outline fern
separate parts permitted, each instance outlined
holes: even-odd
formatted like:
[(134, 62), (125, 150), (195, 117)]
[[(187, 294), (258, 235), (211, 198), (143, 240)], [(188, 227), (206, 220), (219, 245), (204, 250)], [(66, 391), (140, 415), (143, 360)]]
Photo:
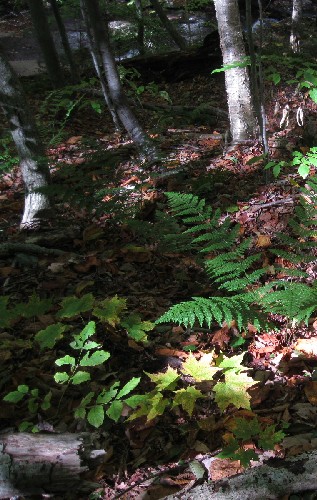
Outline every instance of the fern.
[[(239, 242), (239, 225), (232, 226), (229, 218), (222, 220), (219, 210), (214, 211), (202, 200), (192, 194), (166, 193), (174, 221), (179, 219), (185, 228), (181, 236), (191, 236), (191, 242), (187, 240), (187, 248), (202, 254), (208, 254), (205, 264), (206, 271), (216, 287), (214, 296), (207, 298), (195, 297), (189, 301), (174, 305), (162, 316), (158, 319), (156, 323), (171, 322), (192, 326), (197, 322), (201, 325), (205, 323), (210, 326), (214, 322), (221, 324), (235, 320), (239, 329), (246, 327), (249, 323), (266, 330), (273, 327), (267, 320), (268, 313), (280, 314), (298, 322), (303, 321), (307, 322), (309, 318), (316, 309), (317, 299), (317, 284), (312, 286), (301, 283), (280, 280), (263, 286), (259, 282), (268, 270), (261, 266), (262, 257), (261, 253), (252, 253), (251, 238)], [(271, 249), (273, 253), (297, 265), (315, 260), (317, 213), (317, 177), (307, 183), (309, 188), (303, 188), (299, 204), (289, 224), (293, 234), (289, 236), (282, 234), (278, 235), (282, 249)], [(298, 279), (307, 275), (299, 269), (288, 269), (283, 273)], [(217, 296), (225, 292), (227, 296)], [(179, 235), (174, 235), (175, 242)]]

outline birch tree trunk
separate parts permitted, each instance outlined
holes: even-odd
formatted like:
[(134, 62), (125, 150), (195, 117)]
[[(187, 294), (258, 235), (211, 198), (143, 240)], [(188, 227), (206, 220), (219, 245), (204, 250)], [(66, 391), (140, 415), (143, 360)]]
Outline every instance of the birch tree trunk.
[(294, 53), (299, 53), (300, 51), (300, 35), (299, 33), (300, 29), (300, 25), (302, 17), (302, 0), (293, 0), (292, 17), (292, 22), (290, 40), (290, 44), (291, 48)]
[(33, 26), (42, 52), (49, 77), (54, 87), (57, 88), (63, 86), (64, 82), (64, 77), (63, 73), (53, 39), (50, 31), (46, 13), (42, 0), (28, 0)]
[(50, 180), (50, 174), (45, 155), (37, 133), (35, 125), (32, 119), (32, 112), (28, 109), (22, 87), (14, 71), (11, 67), (0, 49), (0, 104), (8, 119), (13, 140), (19, 156), (22, 175), (25, 186), (25, 206), (21, 224), (21, 228), (36, 228), (51, 215), (51, 205), (50, 200), (47, 194), (36, 192), (38, 188), (48, 187)]
[(90, 45), (97, 48), (102, 64), (107, 83), (109, 98), (116, 113), (125, 129), (140, 152), (142, 156), (151, 160), (157, 159), (158, 155), (154, 146), (151, 142), (149, 138), (143, 130), (136, 117), (130, 108), (124, 94), (115, 60), (110, 45), (108, 25), (107, 20), (103, 20), (99, 5), (98, 0), (80, 0), (81, 9), (84, 20), (87, 26), (87, 35), (91, 34), (92, 38)]
[[(225, 83), (227, 96), (232, 142), (236, 144), (255, 138), (257, 126), (256, 119), (252, 103), (252, 99), (249, 78), (247, 67), (234, 67), (225, 71)], [(224, 66), (239, 63), (243, 63), (246, 57), (239, 12), (237, 0), (214, 0), (222, 53)]]

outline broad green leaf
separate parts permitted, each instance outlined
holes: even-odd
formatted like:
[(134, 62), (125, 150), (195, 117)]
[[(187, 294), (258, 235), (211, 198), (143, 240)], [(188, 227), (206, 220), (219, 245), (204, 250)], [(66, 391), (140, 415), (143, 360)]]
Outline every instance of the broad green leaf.
[(267, 426), (259, 435), (258, 446), (264, 450), (270, 450), (274, 449), (275, 444), (279, 443), (283, 440), (285, 436), (285, 431), (284, 433), (281, 429), (280, 431), (276, 431), (276, 425)]
[(157, 390), (174, 390), (177, 381), (180, 377), (177, 371), (169, 366), (166, 372), (160, 372), (156, 374), (152, 374), (145, 372), (147, 376), (151, 379), (151, 381), (155, 383), (157, 387)]
[(204, 396), (201, 391), (198, 390), (190, 386), (185, 389), (181, 389), (177, 391), (175, 391), (175, 395), (173, 399), (173, 407), (178, 406), (176, 405), (181, 405), (184, 410), (191, 416), (195, 407), (196, 402), (198, 398), (203, 398)]
[(106, 413), (108, 416), (110, 418), (116, 422), (118, 421), (122, 413), (123, 406), (123, 402), (121, 401), (116, 400), (114, 401), (113, 401), (107, 410)]
[(82, 371), (79, 371), (75, 373), (75, 374), (71, 379), (72, 384), (77, 385), (78, 385), (85, 382), (90, 380), (91, 378), (90, 373)]
[(18, 427), (19, 432), (25, 432), (30, 430), (33, 426), (34, 425), (33, 422), (27, 421), (23, 421)]
[(54, 376), (54, 380), (58, 383), (65, 383), (69, 381), (70, 377), (66, 372), (57, 372)]
[(80, 404), (80, 407), (84, 407), (88, 405), (92, 400), (95, 394), (95, 392), (91, 391), (83, 398)]
[(255, 450), (250, 449), (246, 449), (240, 448), (231, 458), (230, 456), (231, 459), (240, 461), (240, 465), (245, 468), (249, 466), (251, 461), (256, 461), (260, 460), (258, 454), (253, 451)]
[(56, 315), (56, 317), (61, 318), (72, 318), (84, 312), (88, 311), (92, 309), (94, 304), (94, 298), (91, 292), (90, 294), (86, 294), (80, 298), (74, 296), (70, 297), (66, 297), (61, 304), (61, 309)]
[(310, 165), (308, 165), (303, 163), (299, 166), (298, 171), (299, 175), (304, 179), (306, 179), (308, 176), (310, 172)]
[(125, 384), (118, 394), (117, 393), (116, 399), (120, 399), (122, 398), (131, 392), (139, 383), (141, 379), (140, 377), (133, 377), (130, 381)]
[(126, 299), (118, 298), (117, 295), (109, 299), (100, 302), (99, 307), (97, 307), (93, 310), (93, 314), (100, 320), (108, 323), (114, 327), (120, 323), (120, 316), (122, 312), (126, 309)]
[(167, 405), (169, 404), (169, 400), (168, 399), (163, 397), (162, 393), (158, 393), (154, 395), (154, 396), (151, 400), (151, 408), (147, 416), (147, 421), (149, 421), (153, 419), (158, 416), (163, 414)]
[(76, 409), (74, 412), (74, 417), (80, 419), (85, 419), (86, 417), (86, 408), (81, 406), (77, 408)]
[(89, 410), (87, 414), (87, 419), (90, 424), (95, 427), (98, 428), (103, 424), (104, 418), (104, 410), (102, 406), (103, 405), (96, 405)]
[(40, 316), (44, 314), (51, 309), (52, 305), (52, 299), (41, 299), (34, 292), (27, 303), (20, 303), (16, 308), (16, 312), (19, 312), (20, 315), (26, 318), (31, 318), (35, 316)]
[(257, 418), (254, 418), (251, 420), (244, 418), (235, 418), (234, 420), (235, 424), (235, 428), (234, 428), (233, 432), (236, 438), (245, 441), (247, 441), (256, 436), (258, 436), (261, 431), (261, 427), (259, 422)]
[(60, 323), (55, 323), (57, 324), (50, 325), (44, 329), (39, 331), (35, 336), (35, 340), (40, 344), (40, 349), (50, 348), (49, 349), (53, 348), (56, 342), (62, 338), (64, 332), (67, 328), (67, 326)]
[(82, 347), (83, 350), (90, 350), (97, 349), (101, 347), (101, 344), (94, 341), (87, 341)]
[(103, 363), (110, 358), (110, 353), (102, 350), (99, 351), (96, 351), (92, 353), (86, 353), (84, 357), (81, 359), (79, 364), (82, 366), (97, 366)]
[(231, 439), (228, 444), (228, 445), (223, 448), (221, 452), (217, 455), (217, 458), (221, 458), (224, 459), (228, 458), (232, 458), (240, 446), (239, 442), (235, 439)]
[(317, 88), (314, 88), (310, 90), (309, 93), (310, 96), (312, 100), (316, 103), (317, 103)]
[(33, 414), (37, 412), (39, 407), (39, 404), (35, 398), (30, 398), (28, 401), (28, 410), (30, 414)]
[(29, 386), (25, 385), (20, 385), (17, 387), (17, 391), (23, 393), (23, 394), (27, 394), (29, 391)]
[(38, 397), (39, 393), (39, 391), (36, 387), (36, 389), (32, 389), (30, 392), (32, 396), (37, 397)]
[(237, 372), (244, 370), (246, 370), (246, 367), (242, 365), (242, 362), (245, 355), (245, 353), (240, 354), (242, 355), (238, 355), (230, 357), (225, 357), (219, 364), (219, 368), (220, 368), (226, 371), (227, 370), (233, 370)]
[(54, 363), (58, 366), (66, 365), (70, 365), (74, 367), (76, 363), (76, 361), (74, 357), (67, 355), (63, 356), (65, 357), (59, 358)]
[(7, 402), (16, 403), (17, 403), (23, 399), (25, 395), (25, 394), (18, 391), (13, 391), (4, 396), (3, 400)]
[(119, 382), (117, 381), (108, 389), (103, 389), (103, 390), (98, 396), (96, 400), (97, 403), (100, 404), (105, 404), (112, 400), (117, 394), (118, 390)]
[(83, 349), (85, 350), (86, 344), (89, 338), (93, 335), (94, 335), (96, 326), (94, 321), (90, 321), (83, 329), (78, 335), (74, 335), (74, 341), (70, 343), (70, 346), (74, 349), (80, 350)]
[(214, 376), (219, 370), (219, 368), (211, 365), (213, 361), (213, 353), (204, 354), (198, 361), (194, 356), (194, 355), (190, 353), (187, 359), (183, 364), (182, 369), (183, 372), (191, 376), (198, 382), (209, 380), (212, 380)]
[(143, 394), (141, 395), (138, 394), (131, 396), (123, 401), (129, 406), (134, 409), (138, 406), (139, 406), (145, 403), (149, 398), (147, 394)]
[(141, 318), (137, 315), (131, 315), (123, 321), (121, 321), (121, 326), (127, 330), (129, 336), (133, 339), (138, 342), (147, 342), (147, 337), (146, 332), (153, 330), (155, 324), (148, 321), (141, 321)]
[(47, 410), (51, 407), (51, 403), (52, 393), (50, 390), (45, 396), (42, 403), (41, 402), (41, 406), (40, 404), (42, 410)]
[(240, 373), (229, 370), (225, 375), (225, 382), (219, 382), (214, 386), (215, 400), (221, 410), (224, 411), (232, 404), (238, 408), (250, 409), (250, 396), (246, 390), (256, 383), (252, 378), (241, 372)]

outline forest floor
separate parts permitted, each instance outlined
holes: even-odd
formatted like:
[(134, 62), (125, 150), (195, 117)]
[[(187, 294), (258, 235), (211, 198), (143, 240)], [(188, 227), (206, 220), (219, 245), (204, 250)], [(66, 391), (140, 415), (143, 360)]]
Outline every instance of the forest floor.
[[(265, 170), (259, 142), (227, 149), (224, 137), (228, 124), (225, 118), (196, 115), (186, 112), (168, 114), (159, 107), (166, 103), (158, 92), (163, 91), (174, 107), (204, 104), (227, 110), (222, 74), (214, 76), (195, 75), (185, 81), (158, 83), (159, 88), (146, 87), (135, 106), (141, 121), (166, 159), (163, 163), (167, 175), (163, 176), (139, 162), (137, 154), (126, 135), (114, 133), (107, 113), (95, 113), (97, 97), (84, 97), (80, 92), (63, 96), (76, 104), (66, 121), (62, 91), (49, 96), (42, 76), (25, 79), (25, 89), (41, 124), (41, 133), (49, 145), (47, 151), (56, 190), (56, 219), (47, 231), (27, 234), (19, 232), (19, 223), (23, 209), (23, 186), (20, 172), (16, 166), (0, 177), (0, 242), (29, 243), (65, 251), (62, 256), (18, 254), (1, 256), (0, 278), (3, 296), (10, 296), (10, 304), (22, 303), (34, 294), (43, 299), (53, 299), (53, 309), (42, 314), (17, 316), (0, 332), (0, 398), (23, 383), (47, 393), (55, 384), (52, 375), (56, 358), (69, 353), (70, 347), (64, 338), (57, 348), (40, 351), (33, 335), (56, 322), (57, 303), (65, 297), (80, 297), (90, 293), (98, 299), (117, 297), (126, 300), (128, 313), (137, 313), (143, 321), (154, 322), (173, 304), (198, 296), (209, 297), (214, 291), (194, 253), (167, 251), (162, 248), (156, 222), (157, 211), (168, 213), (165, 191), (197, 194), (240, 226), (240, 236), (252, 238), (252, 247), (262, 254), (263, 267), (269, 265), (273, 276), (275, 264), (287, 267), (288, 263), (269, 253), (278, 232), (284, 232), (298, 200), (299, 190), (306, 183), (294, 167), (286, 167), (276, 179)], [(112, 355), (105, 368), (97, 368), (92, 386), (97, 393), (110, 380), (119, 379), (123, 384), (144, 372), (163, 372), (170, 366), (180, 371), (192, 348), (196, 358), (211, 351), (228, 356), (244, 353), (248, 374), (259, 383), (250, 388), (251, 410), (230, 408), (221, 414), (212, 401), (197, 404), (193, 418), (178, 408), (146, 422), (145, 417), (124, 423), (125, 412), (117, 423), (107, 420), (102, 427), (106, 459), (89, 478), (100, 483), (100, 499), (158, 499), (187, 487), (195, 481), (195, 475), (186, 462), (197, 459), (205, 463), (208, 480), (217, 480), (243, 471), (239, 462), (214, 457), (229, 436), (233, 418), (257, 418), (269, 425), (288, 425), (286, 438), (270, 452), (259, 451), (261, 456), (290, 456), (316, 448), (317, 404), (317, 384), (315, 376), (317, 363), (317, 317), (312, 317), (307, 325), (291, 325), (282, 315), (273, 318), (278, 329), (266, 332), (257, 331), (252, 325), (240, 334), (235, 324), (187, 328), (170, 324), (158, 325), (148, 334), (148, 343), (137, 342), (128, 336), (126, 330), (113, 324), (104, 329), (98, 329), (97, 338)], [(299, 92), (295, 84), (266, 85), (267, 125), (271, 158), (291, 162), (292, 151), (299, 150), (304, 154), (309, 150), (312, 131), (305, 134), (295, 121), (298, 107), (305, 110), (305, 120), (316, 122), (316, 107), (305, 88)], [(49, 432), (79, 432), (91, 428), (85, 421), (74, 420), (73, 410), (85, 393), (85, 386), (72, 386), (60, 403), (57, 416), (54, 408), (34, 415), (33, 424)], [(12, 404), (2, 402), (0, 406), (0, 426), (2, 430), (15, 429), (30, 417), (26, 403)], [(70, 326), (78, 332), (91, 317), (84, 313), (70, 320)], [(286, 104), (290, 110), (289, 124), (281, 130), (279, 124)], [(312, 280), (316, 278), (316, 261), (302, 267)], [(149, 390), (149, 383), (143, 375), (138, 392)], [(156, 111), (149, 111), (144, 104), (156, 105)], [(316, 173), (312, 164), (310, 174)]]

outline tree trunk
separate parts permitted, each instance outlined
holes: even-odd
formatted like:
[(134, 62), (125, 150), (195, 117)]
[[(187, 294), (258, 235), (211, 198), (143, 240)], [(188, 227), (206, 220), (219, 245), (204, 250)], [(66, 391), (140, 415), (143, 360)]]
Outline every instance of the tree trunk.
[(271, 459), (267, 464), (249, 469), (243, 473), (209, 484), (204, 483), (203, 485), (195, 487), (187, 493), (181, 491), (179, 494), (167, 496), (164, 500), (174, 500), (178, 499), (187, 500), (203, 500), (207, 499), (224, 500), (276, 500), (279, 498), (289, 498), (289, 494), (317, 490), (317, 451), (313, 451), (283, 460), (281, 459)]
[[(252, 102), (249, 78), (247, 67), (234, 67), (225, 71), (225, 81), (229, 113), (232, 140), (234, 144), (241, 143), (247, 140), (254, 138), (256, 134), (256, 120)], [(243, 62), (246, 57), (239, 12), (237, 0), (214, 0), (224, 66)]]
[(53, 86), (57, 88), (63, 86), (64, 82), (64, 77), (63, 73), (53, 39), (50, 31), (46, 13), (42, 0), (28, 0), (32, 21), (35, 31), (44, 59), (49, 76)]
[(292, 17), (292, 23), (290, 39), (290, 44), (291, 48), (294, 53), (299, 53), (300, 51), (300, 32), (299, 34), (302, 15), (302, 0), (293, 0)]
[(87, 34), (91, 34), (93, 38), (91, 42), (91, 46), (96, 47), (101, 59), (105, 76), (106, 77), (110, 100), (115, 111), (124, 127), (143, 156), (154, 161), (158, 156), (155, 148), (148, 137), (143, 130), (134, 114), (128, 105), (127, 100), (123, 92), (115, 60), (110, 46), (108, 26), (107, 20), (103, 21), (99, 7), (98, 0), (80, 0), (83, 17), (87, 25)]
[(56, 22), (59, 32), (64, 51), (69, 65), (72, 79), (73, 83), (78, 83), (80, 79), (73, 57), (72, 51), (69, 42), (66, 30), (60, 12), (59, 7), (56, 0), (49, 0)]
[(150, 0), (150, 2), (159, 18), (162, 24), (178, 47), (182, 50), (186, 50), (187, 46), (187, 44), (185, 40), (170, 21), (164, 11), (159, 1), (160, 0)]
[(64, 493), (73, 494), (72, 498), (77, 499), (79, 493), (86, 493), (87, 499), (90, 492), (99, 486), (95, 483), (89, 483), (81, 478), (81, 474), (87, 472), (92, 466), (96, 466), (96, 462), (98, 455), (102, 458), (107, 453), (103, 450), (94, 450), (93, 445), (94, 436), (90, 433), (74, 434), (39, 434), (14, 433), (10, 434), (0, 434), (0, 499), (23, 497), (31, 495), (43, 495), (47, 493)]
[(18, 153), (20, 161), (20, 165), (25, 186), (25, 206), (21, 224), (21, 228), (34, 228), (39, 226), (50, 214), (51, 204), (48, 195), (36, 191), (39, 188), (47, 187), (50, 181), (50, 175), (47, 161), (38, 136), (34, 122), (32, 120), (32, 112), (27, 107), (25, 98), (22, 87), (15, 73), (0, 50), (0, 104), (9, 121), (12, 137)]
[(135, 5), (137, 20), (137, 41), (139, 52), (140, 55), (144, 55), (145, 51), (144, 40), (144, 18), (143, 13), (142, 0), (135, 0)]

